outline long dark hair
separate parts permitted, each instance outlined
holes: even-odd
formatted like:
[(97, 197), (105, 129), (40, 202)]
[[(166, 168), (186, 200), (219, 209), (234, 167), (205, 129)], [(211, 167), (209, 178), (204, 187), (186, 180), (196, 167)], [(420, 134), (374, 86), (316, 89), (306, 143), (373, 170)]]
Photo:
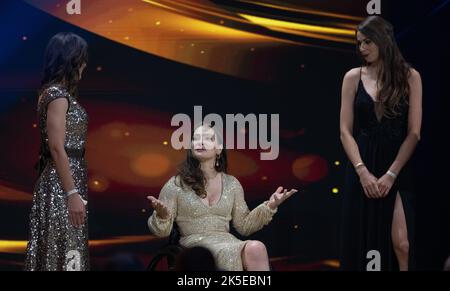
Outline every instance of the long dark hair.
[(63, 84), (71, 95), (76, 96), (77, 94), (77, 84), (80, 79), (80, 75), (79, 70), (83, 64), (87, 64), (88, 58), (88, 46), (85, 40), (79, 36), (75, 34), (67, 32), (61, 32), (52, 37), (47, 46), (44, 59), (44, 70), (42, 82), (42, 90), (51, 85), (56, 84)]
[[(400, 115), (399, 108), (408, 103), (409, 89), (408, 79), (410, 75), (410, 65), (406, 62), (399, 49), (394, 36), (394, 29), (391, 23), (379, 16), (370, 16), (358, 25), (357, 30), (362, 33), (377, 45), (379, 49), (379, 56), (381, 64), (377, 80), (380, 87), (378, 98), (383, 116), (391, 118)], [(362, 60), (363, 58), (358, 47), (357, 52)], [(365, 65), (371, 65), (366, 62)]]
[[(188, 149), (186, 158), (179, 167), (177, 173), (177, 177), (181, 177), (181, 186), (191, 188), (199, 197), (204, 198), (208, 195), (205, 188), (206, 183), (206, 179), (200, 167), (200, 161), (193, 156), (192, 149)], [(217, 159), (216, 157), (215, 170), (220, 173), (227, 173), (228, 162), (227, 159), (227, 153), (224, 144), (223, 140), (218, 132), (212, 127), (214, 126), (204, 125), (202, 126), (208, 126), (214, 130), (216, 137), (223, 146), (222, 151)], [(191, 137), (193, 138), (193, 134), (196, 128), (203, 125), (199, 125), (192, 131)]]

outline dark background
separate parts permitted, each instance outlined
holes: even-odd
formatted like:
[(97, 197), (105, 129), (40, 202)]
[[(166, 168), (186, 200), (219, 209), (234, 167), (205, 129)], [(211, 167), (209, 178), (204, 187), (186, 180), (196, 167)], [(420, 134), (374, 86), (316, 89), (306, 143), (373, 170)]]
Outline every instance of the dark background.
[[(249, 196), (248, 203), (252, 208), (269, 196), (278, 182), (301, 186), (306, 191), (285, 204), (271, 225), (252, 237), (266, 242), (271, 257), (290, 257), (279, 269), (306, 268), (312, 263), (337, 258), (339, 226), (340, 195), (331, 194), (331, 188), (342, 186), (344, 165), (346, 160), (339, 138), (339, 113), (341, 80), (346, 71), (360, 64), (352, 50), (342, 51), (305, 47), (299, 49), (287, 48), (284, 53), (292, 55), (292, 62), (304, 65), (303, 69), (292, 71), (288, 68), (272, 82), (249, 81), (204, 70), (167, 60), (129, 48), (63, 22), (20, 1), (1, 1), (0, 10), (0, 184), (31, 193), (35, 178), (33, 167), (38, 151), (38, 134), (29, 127), (36, 119), (34, 112), (44, 49), (51, 36), (61, 31), (71, 31), (84, 37), (90, 45), (90, 64), (80, 84), (80, 100), (85, 106), (90, 116), (90, 128), (100, 127), (105, 121), (141, 122), (129, 108), (169, 115), (181, 112), (192, 114), (194, 105), (203, 105), (206, 112), (224, 113), (280, 113), (281, 131), (304, 133), (281, 138), (281, 151), (290, 156), (312, 154), (321, 157), (328, 165), (317, 170), (323, 175), (315, 182), (298, 181), (293, 177), (283, 177), (282, 171), (291, 172), (291, 164), (287, 158), (277, 162), (259, 162), (269, 173), (269, 182), (262, 182), (256, 177), (244, 177), (241, 181)], [(406, 59), (421, 73), (424, 87), (422, 139), (414, 155), (417, 187), (416, 224), (418, 270), (440, 270), (450, 252), (450, 212), (445, 158), (448, 150), (444, 118), (447, 93), (444, 66), (448, 61), (448, 1), (383, 1), (383, 16), (394, 24), (399, 45)], [(90, 239), (101, 239), (124, 235), (150, 235), (145, 224), (149, 214), (139, 211), (147, 206), (143, 197), (133, 196), (123, 202), (129, 190), (126, 185), (111, 185), (108, 195), (90, 195)], [(0, 240), (27, 240), (29, 204), (0, 200)], [(101, 260), (113, 253), (125, 250), (142, 254), (144, 263), (160, 245), (160, 241), (145, 245), (103, 248), (93, 254), (94, 266), (101, 266)], [(320, 7), (348, 11), (359, 16), (365, 16), (364, 1), (320, 1)], [(24, 258), (21, 254), (0, 253), (0, 269), (17, 269)], [(166, 127), (170, 121), (164, 117), (155, 118), (154, 122)], [(157, 186), (151, 189), (132, 189), (131, 192), (159, 191)], [(98, 65), (105, 68), (101, 73), (95, 70)], [(341, 167), (334, 166), (335, 160), (341, 161)], [(25, 43), (21, 38), (25, 35), (29, 38)], [(114, 111), (120, 115), (104, 115)]]

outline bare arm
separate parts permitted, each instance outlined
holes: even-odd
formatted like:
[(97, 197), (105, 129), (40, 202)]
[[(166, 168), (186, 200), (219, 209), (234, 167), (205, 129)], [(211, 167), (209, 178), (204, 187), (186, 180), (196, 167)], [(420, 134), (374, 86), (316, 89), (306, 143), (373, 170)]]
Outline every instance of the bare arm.
[[(353, 108), (354, 101), (359, 80), (359, 68), (357, 69), (353, 69), (346, 73), (343, 82), (341, 96), (340, 129), (340, 136), (343, 147), (349, 159), (353, 166), (363, 163), (358, 146), (353, 136), (354, 111)], [(367, 197), (372, 198), (377, 198), (381, 196), (377, 183), (377, 179), (371, 174), (365, 166), (361, 166), (356, 169), (357, 174), (359, 175), (361, 184)]]
[(398, 174), (410, 158), (412, 155), (420, 139), (420, 135), (422, 119), (422, 83), (420, 75), (416, 70), (412, 70), (409, 80), (410, 91), (409, 104), (408, 127), (407, 135), (404, 141), (401, 146), (397, 155), (389, 170), (397, 174)]
[(357, 84), (359, 75), (357, 71), (354, 69), (345, 74), (343, 82), (342, 87), (341, 97), (340, 128), (340, 136), (343, 147), (349, 159), (353, 165), (363, 162), (361, 158), (358, 146), (353, 136), (353, 127), (354, 117), (353, 106), (356, 93)]
[(65, 193), (75, 188), (74, 181), (70, 169), (68, 157), (64, 147), (66, 127), (66, 114), (68, 107), (68, 100), (65, 98), (59, 98), (49, 103), (47, 111), (47, 128), (49, 149), (57, 171), (62, 183)]
[[(56, 170), (61, 181), (63, 189), (66, 193), (76, 188), (72, 175), (67, 154), (64, 148), (66, 127), (66, 114), (68, 107), (68, 100), (65, 98), (58, 98), (49, 103), (47, 110), (47, 127), (48, 141), (50, 153), (54, 162)], [(76, 193), (68, 197), (68, 203), (69, 217), (71, 224), (75, 227), (81, 227), (84, 223), (86, 214), (85, 207), (79, 194)]]

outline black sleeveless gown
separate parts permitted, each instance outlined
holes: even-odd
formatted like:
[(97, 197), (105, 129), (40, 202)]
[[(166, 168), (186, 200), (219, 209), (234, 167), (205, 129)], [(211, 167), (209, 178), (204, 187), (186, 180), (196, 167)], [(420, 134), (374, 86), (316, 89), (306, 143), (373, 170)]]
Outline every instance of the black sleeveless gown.
[[(409, 270), (414, 270), (414, 234), (413, 185), (412, 164), (410, 160), (402, 169), (388, 195), (381, 199), (371, 199), (367, 198), (361, 185), (357, 174), (352, 164), (348, 163), (346, 170), (346, 175), (343, 195), (342, 222), (340, 245), (340, 262), (342, 270), (356, 270), (365, 271), (368, 263), (372, 258), (365, 258), (370, 250), (378, 250), (381, 258), (381, 271), (398, 270), (398, 264), (393, 247), (391, 231), (396, 194), (399, 193), (402, 200), (407, 226), (410, 249), (409, 254)], [(359, 148), (361, 157), (367, 168), (375, 177), (379, 178), (385, 174), (395, 159), (402, 144), (407, 135), (408, 117), (408, 104), (403, 105), (397, 117), (391, 118), (382, 117), (379, 121), (375, 113), (375, 102), (365, 89), (360, 77), (354, 104), (354, 136)]]

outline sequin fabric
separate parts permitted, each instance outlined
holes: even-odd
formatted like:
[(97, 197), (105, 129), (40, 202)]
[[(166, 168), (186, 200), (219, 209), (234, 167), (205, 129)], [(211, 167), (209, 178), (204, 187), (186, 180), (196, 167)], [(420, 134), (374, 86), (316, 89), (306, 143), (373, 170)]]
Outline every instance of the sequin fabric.
[[(73, 227), (69, 221), (68, 214), (67, 196), (63, 188), (54, 163), (51, 158), (46, 161), (45, 166), (34, 187), (32, 205), (30, 216), (30, 230), (25, 263), (25, 271), (80, 271), (89, 270), (88, 239), (88, 229), (87, 218), (85, 225), (79, 229)], [(80, 152), (84, 150), (86, 141), (88, 118), (86, 112), (74, 97), (69, 94), (62, 86), (50, 86), (42, 94), (37, 107), (41, 140), (41, 148), (48, 152), (48, 140), (46, 124), (47, 116), (47, 110), (49, 103), (59, 98), (66, 98), (69, 103), (66, 119), (65, 147), (67, 152)], [(88, 201), (87, 176), (87, 165), (83, 156), (72, 156), (68, 154), (71, 172), (77, 189), (84, 200)]]
[(171, 215), (166, 219), (161, 219), (154, 212), (147, 222), (152, 233), (160, 237), (170, 236), (174, 220), (177, 224), (181, 235), (180, 244), (186, 248), (198, 246), (205, 247), (211, 251), (215, 259), (217, 267), (221, 270), (230, 271), (243, 271), (241, 253), (247, 241), (240, 240), (230, 233), (230, 221), (241, 235), (248, 236), (261, 229), (270, 222), (276, 211), (269, 208), (266, 201), (251, 211), (249, 210), (244, 198), (244, 191), (239, 181), (231, 175), (223, 174), (222, 193), (218, 202), (211, 206), (206, 205), (192, 190), (181, 187), (178, 178), (173, 177), (165, 184), (160, 193), (159, 198), (169, 208)]

